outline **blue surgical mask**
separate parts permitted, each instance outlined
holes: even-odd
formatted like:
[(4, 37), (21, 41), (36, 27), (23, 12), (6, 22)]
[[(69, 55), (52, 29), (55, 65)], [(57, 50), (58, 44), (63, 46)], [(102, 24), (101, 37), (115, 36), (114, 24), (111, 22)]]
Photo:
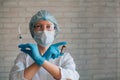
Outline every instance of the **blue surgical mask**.
[(43, 47), (45, 47), (49, 46), (53, 43), (55, 35), (55, 31), (36, 31), (38, 32), (34, 32), (34, 37), (33, 37), (36, 42)]

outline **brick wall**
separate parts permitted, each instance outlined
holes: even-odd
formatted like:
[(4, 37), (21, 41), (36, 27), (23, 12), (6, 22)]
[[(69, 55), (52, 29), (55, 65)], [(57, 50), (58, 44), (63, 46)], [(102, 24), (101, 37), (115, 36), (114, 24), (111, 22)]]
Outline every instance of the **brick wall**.
[(117, 12), (117, 26), (118, 38), (118, 43), (117, 48), (118, 46), (117, 55), (117, 74), (118, 80), (120, 79), (120, 35), (119, 37), (120, 33), (120, 0), (116, 3), (118, 3)]
[(120, 3), (119, 0), (0, 0), (0, 80), (9, 80), (9, 72), (18, 53), (19, 53), (19, 49), (17, 47), (19, 43), (18, 36), (18, 26), (21, 26), (23, 37), (23, 43), (34, 42), (31, 37), (29, 31), (28, 27), (28, 23), (30, 19), (31, 16), (39, 10), (44, 9), (48, 10), (53, 13), (56, 17), (60, 25), (61, 29), (61, 31), (56, 40), (56, 42), (65, 40), (69, 43), (67, 47), (68, 47), (68, 50), (74, 58), (75, 62), (76, 62), (77, 68), (78, 71), (81, 76), (81, 80), (120, 80), (120, 76), (119, 78), (120, 72), (120, 45), (119, 47), (120, 37), (119, 39), (120, 29), (120, 21), (119, 16), (120, 18), (120, 12), (119, 7)]

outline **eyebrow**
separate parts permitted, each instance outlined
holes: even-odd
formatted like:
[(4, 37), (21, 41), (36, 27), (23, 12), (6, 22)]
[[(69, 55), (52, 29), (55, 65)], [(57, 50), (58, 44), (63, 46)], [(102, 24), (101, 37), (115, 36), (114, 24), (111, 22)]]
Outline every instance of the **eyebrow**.
[[(44, 25), (53, 25), (50, 23), (46, 24)], [(39, 24), (34, 24), (37, 25), (43, 25), (45, 24), (41, 24), (37, 23)]]

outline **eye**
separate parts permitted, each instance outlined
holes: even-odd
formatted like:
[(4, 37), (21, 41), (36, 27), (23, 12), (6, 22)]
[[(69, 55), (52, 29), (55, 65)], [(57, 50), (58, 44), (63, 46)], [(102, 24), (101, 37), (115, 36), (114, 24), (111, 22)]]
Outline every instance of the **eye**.
[(42, 25), (36, 25), (35, 28), (40, 29), (42, 28)]
[(49, 29), (52, 27), (49, 25), (45, 26)]

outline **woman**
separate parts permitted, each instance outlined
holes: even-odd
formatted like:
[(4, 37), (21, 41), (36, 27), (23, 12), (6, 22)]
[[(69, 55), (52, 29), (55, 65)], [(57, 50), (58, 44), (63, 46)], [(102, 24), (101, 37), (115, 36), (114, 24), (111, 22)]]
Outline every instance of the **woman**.
[(42, 10), (38, 12), (32, 17), (30, 22), (29, 25), (30, 32), (33, 38), (37, 44), (29, 44), (31, 43), (25, 44), (20, 44), (19, 47), (23, 53), (20, 53), (16, 59), (14, 65), (11, 70), (10, 73), (10, 80), (77, 80), (79, 79), (79, 75), (75, 69), (75, 64), (73, 60), (73, 59), (69, 53), (61, 53), (59, 49), (59, 46), (66, 45), (66, 42), (61, 42), (54, 44), (52, 44), (54, 40), (54, 39), (57, 34), (59, 30), (59, 27), (56, 20), (55, 20), (54, 16), (51, 15), (51, 13), (45, 10)]

